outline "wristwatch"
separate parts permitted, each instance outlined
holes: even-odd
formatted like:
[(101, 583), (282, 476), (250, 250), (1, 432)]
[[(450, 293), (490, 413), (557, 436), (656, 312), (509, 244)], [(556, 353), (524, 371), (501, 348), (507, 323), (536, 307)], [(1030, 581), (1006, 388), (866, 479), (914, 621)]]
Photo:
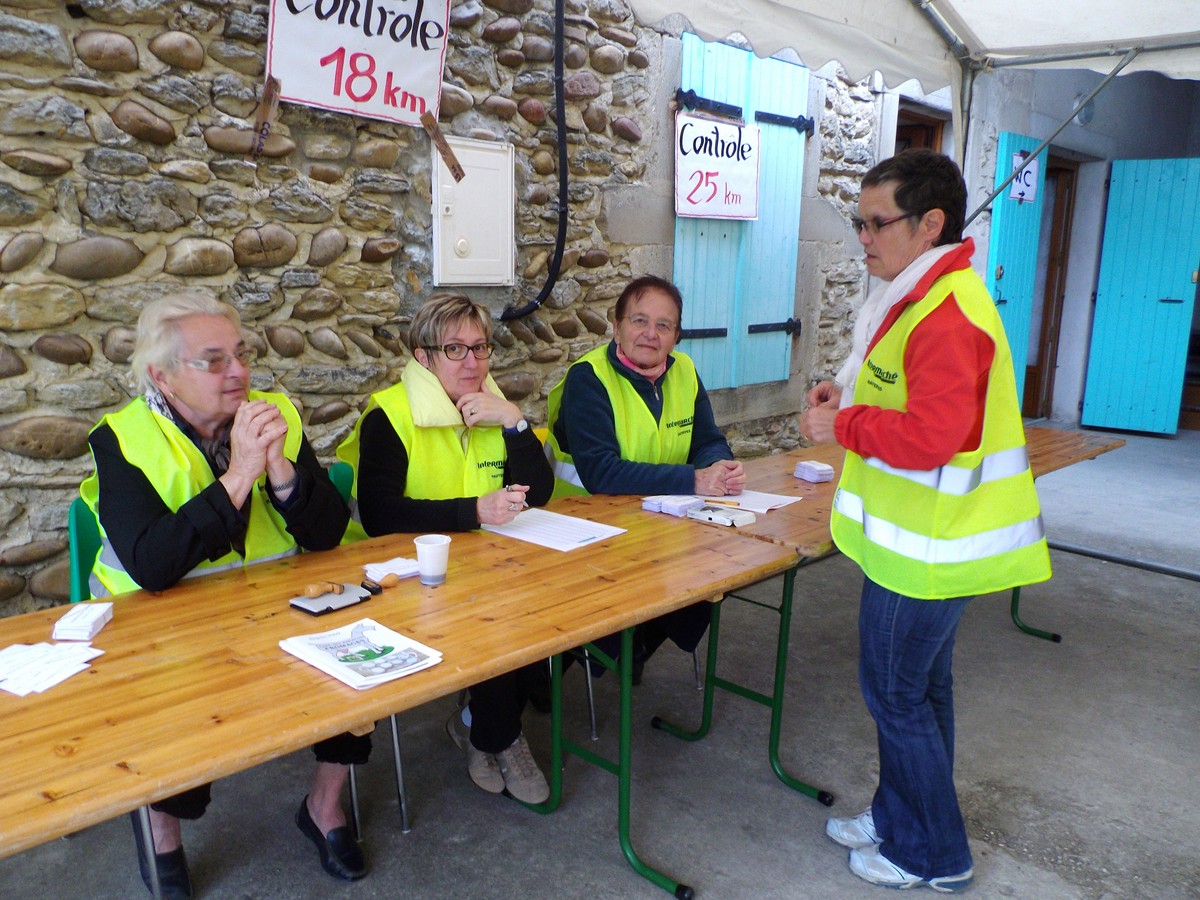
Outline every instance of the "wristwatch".
[(529, 425), (526, 419), (523, 418), (517, 422), (516, 425), (510, 428), (507, 427), (503, 428), (503, 433), (507, 435), (515, 435), (528, 430)]

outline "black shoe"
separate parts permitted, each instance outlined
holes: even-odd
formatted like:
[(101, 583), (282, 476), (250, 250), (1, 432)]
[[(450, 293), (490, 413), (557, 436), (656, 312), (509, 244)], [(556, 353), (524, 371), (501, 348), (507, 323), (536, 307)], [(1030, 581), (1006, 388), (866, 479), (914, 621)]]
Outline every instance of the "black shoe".
[[(176, 850), (161, 854), (155, 854), (155, 865), (158, 876), (161, 895), (166, 900), (189, 900), (192, 896), (192, 888), (186, 860), (182, 846)], [(140, 875), (147, 889), (153, 893), (152, 881), (138, 813), (130, 812), (137, 848)]]
[(366, 875), (368, 870), (357, 843), (353, 836), (351, 829), (347, 826), (338, 827), (323, 835), (307, 810), (307, 795), (302, 801), (296, 816), (296, 824), (305, 836), (311, 840), (318, 850), (322, 867), (330, 875), (341, 880), (354, 881)]

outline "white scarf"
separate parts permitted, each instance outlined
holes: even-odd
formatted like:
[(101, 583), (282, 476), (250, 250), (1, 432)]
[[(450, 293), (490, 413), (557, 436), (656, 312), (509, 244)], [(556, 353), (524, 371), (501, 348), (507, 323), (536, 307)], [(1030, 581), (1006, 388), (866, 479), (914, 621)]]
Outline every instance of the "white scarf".
[(852, 404), (857, 376), (864, 362), (870, 342), (894, 305), (910, 293), (937, 261), (950, 252), (960, 247), (961, 243), (952, 243), (930, 248), (915, 259), (892, 281), (875, 280), (866, 300), (859, 310), (853, 331), (851, 352), (835, 377), (835, 381), (842, 389), (840, 407), (844, 408)]

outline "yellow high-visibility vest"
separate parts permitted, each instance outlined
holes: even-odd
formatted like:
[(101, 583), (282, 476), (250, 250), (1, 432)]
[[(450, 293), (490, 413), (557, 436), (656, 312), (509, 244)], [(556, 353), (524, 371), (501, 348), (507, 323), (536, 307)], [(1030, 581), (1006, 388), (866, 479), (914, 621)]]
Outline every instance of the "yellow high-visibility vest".
[[(143, 398), (138, 398), (117, 412), (104, 416), (96, 427), (107, 424), (114, 433), (125, 459), (142, 470), (165, 504), (174, 512), (216, 480), (210, 465), (196, 444), (184, 434), (172, 420), (150, 409)], [(287, 531), (285, 520), (266, 496), (269, 487), (263, 474), (250, 493), (250, 511), (243, 556), (232, 550), (216, 560), (204, 560), (191, 570), (188, 577), (290, 555), (298, 552), (294, 539)], [(93, 598), (134, 590), (140, 587), (127, 572), (111, 545), (101, 523), (100, 528), (102, 543), (90, 580)], [(284, 394), (250, 391), (249, 399), (269, 401), (281, 410), (288, 427), (284, 445), (284, 455), (295, 463), (302, 443), (302, 425), (298, 410)], [(80, 493), (99, 523), (98, 505), (100, 488), (97, 474), (93, 473), (81, 484)], [(119, 504), (119, 499), (109, 498), (107, 502)]]
[(972, 596), (1048, 580), (1051, 570), (1043, 524), (1028, 462), (1010, 352), (1000, 319), (984, 285), (971, 269), (941, 275), (924, 298), (908, 307), (867, 355), (855, 386), (854, 403), (904, 411), (908, 393), (903, 359), (911, 332), (952, 293), (965, 316), (993, 340), (995, 351), (989, 375), (981, 440), (978, 449), (955, 454), (945, 465), (926, 471), (899, 469), (849, 451), (834, 502), (831, 525), (834, 540), (841, 551), (858, 562), (866, 575), (881, 586), (909, 597), (932, 600)]
[[(661, 383), (663, 406), (658, 422), (632, 384), (615, 370), (607, 356), (607, 345), (602, 345), (588, 352), (572, 365), (590, 365), (608, 394), (622, 459), (645, 463), (685, 464), (690, 454), (696, 401), (699, 391), (699, 381), (694, 364), (686, 354), (673, 352), (674, 363), (670, 365)], [(588, 493), (574, 465), (572, 456), (560, 447), (554, 433), (554, 427), (561, 408), (565, 376), (552, 390), (548, 399), (549, 426), (546, 446), (555, 477), (554, 497)]]

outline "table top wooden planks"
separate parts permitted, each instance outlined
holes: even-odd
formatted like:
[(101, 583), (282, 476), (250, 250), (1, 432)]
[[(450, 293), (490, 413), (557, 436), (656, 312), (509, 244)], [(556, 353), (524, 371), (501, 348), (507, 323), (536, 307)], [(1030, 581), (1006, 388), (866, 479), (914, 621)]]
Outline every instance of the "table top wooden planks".
[[(87, 670), (42, 694), (20, 698), (0, 692), (0, 758), (6, 760), (0, 786), (0, 856), (9, 855), (161, 798), (310, 745), (323, 738), (353, 729), (666, 612), (780, 573), (795, 564), (793, 552), (698, 523), (645, 512), (628, 498), (609, 504), (601, 498), (571, 498), (555, 503), (555, 510), (626, 528), (626, 533), (566, 554), (485, 532), (454, 533), (446, 584), (427, 588), (412, 577), (365, 603), (315, 618), (286, 605), (311, 581), (360, 581), (363, 563), (414, 555), (410, 535), (396, 535), (183, 582), (160, 595), (134, 591), (115, 600), (114, 618), (92, 643), (105, 651)], [(369, 616), (444, 653), (441, 664), (393, 682), (358, 692), (278, 649), (280, 638), (335, 628)], [(0, 646), (46, 640), (65, 606), (0, 620)]]

